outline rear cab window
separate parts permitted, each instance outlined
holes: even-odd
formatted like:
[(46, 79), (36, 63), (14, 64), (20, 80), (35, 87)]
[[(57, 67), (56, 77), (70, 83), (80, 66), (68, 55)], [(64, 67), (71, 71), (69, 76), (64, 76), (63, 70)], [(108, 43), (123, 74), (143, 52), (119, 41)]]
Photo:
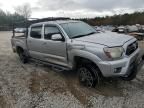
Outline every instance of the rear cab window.
[(40, 26), (32, 26), (31, 28), (30, 37), (37, 39), (41, 39), (42, 37), (42, 25), (38, 25)]

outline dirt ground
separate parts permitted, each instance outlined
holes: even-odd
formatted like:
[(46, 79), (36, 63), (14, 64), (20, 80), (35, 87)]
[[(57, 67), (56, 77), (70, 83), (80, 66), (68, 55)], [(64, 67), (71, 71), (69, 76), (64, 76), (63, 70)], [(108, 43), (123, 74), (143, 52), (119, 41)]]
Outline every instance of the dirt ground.
[[(86, 88), (83, 87), (78, 84), (74, 72), (60, 72), (53, 69), (45, 65), (38, 64), (34, 62), (30, 62), (29, 64), (22, 64), (19, 59), (17, 55), (12, 52), (10, 40), (11, 36), (11, 32), (0, 32), (0, 108), (144, 108), (144, 67), (140, 70), (135, 80), (129, 82), (116, 79), (113, 79), (104, 81), (94, 89)], [(144, 42), (140, 42), (140, 46), (144, 48)]]

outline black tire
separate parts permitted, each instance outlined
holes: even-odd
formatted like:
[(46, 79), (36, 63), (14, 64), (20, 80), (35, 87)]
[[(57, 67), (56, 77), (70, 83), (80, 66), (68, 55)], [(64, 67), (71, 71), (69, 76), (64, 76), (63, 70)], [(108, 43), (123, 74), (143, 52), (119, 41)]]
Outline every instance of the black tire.
[(99, 71), (94, 65), (86, 64), (83, 65), (78, 68), (78, 75), (80, 84), (84, 85), (82, 86), (90, 87), (94, 87), (98, 84), (100, 80)]
[(28, 64), (28, 58), (23, 50), (19, 50), (18, 53), (20, 59), (22, 63), (26, 64), (27, 62)]

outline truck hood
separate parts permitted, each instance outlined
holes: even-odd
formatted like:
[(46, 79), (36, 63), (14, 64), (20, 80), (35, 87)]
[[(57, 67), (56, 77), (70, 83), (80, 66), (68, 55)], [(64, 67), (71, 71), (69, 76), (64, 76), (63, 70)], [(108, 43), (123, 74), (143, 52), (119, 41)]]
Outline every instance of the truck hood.
[(91, 43), (99, 44), (104, 45), (109, 47), (118, 46), (122, 46), (128, 41), (132, 39), (134, 39), (134, 37), (122, 34), (115, 33), (107, 31), (107, 32), (102, 33), (98, 33), (91, 35), (78, 38), (76, 38), (73, 40), (80, 41)]

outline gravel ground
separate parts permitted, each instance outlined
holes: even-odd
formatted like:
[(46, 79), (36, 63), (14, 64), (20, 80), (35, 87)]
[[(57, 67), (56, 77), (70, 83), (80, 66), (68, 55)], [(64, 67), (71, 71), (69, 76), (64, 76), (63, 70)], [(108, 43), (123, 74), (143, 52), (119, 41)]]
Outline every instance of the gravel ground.
[[(132, 81), (128, 82), (116, 79), (108, 79), (104, 81), (98, 86), (95, 89), (85, 88), (79, 85), (76, 79), (76, 75), (72, 72), (60, 72), (53, 69), (45, 65), (38, 64), (34, 62), (30, 62), (29, 64), (22, 64), (19, 59), (17, 55), (13, 53), (11, 49), (10, 38), (12, 34), (9, 32), (0, 32), (0, 108), (144, 108), (144, 66), (140, 71), (137, 76), (137, 78)], [(144, 41), (139, 44), (143, 47), (144, 45)]]

